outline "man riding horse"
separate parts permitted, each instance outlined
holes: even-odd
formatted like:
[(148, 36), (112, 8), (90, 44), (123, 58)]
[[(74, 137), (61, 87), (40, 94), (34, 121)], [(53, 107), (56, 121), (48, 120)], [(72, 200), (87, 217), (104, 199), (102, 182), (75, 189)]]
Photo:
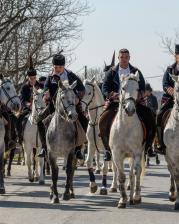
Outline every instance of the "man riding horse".
[[(84, 95), (85, 91), (84, 85), (83, 84), (81, 80), (71, 71), (66, 69), (65, 66), (65, 57), (60, 53), (55, 55), (54, 56), (52, 60), (53, 68), (52, 72), (47, 78), (44, 88), (44, 98), (48, 101), (46, 109), (39, 115), (38, 124), (39, 135), (41, 140), (42, 145), (42, 149), (39, 155), (37, 156), (42, 157), (44, 157), (47, 152), (46, 139), (46, 131), (45, 126), (43, 122), (49, 115), (54, 113), (55, 111), (55, 107), (54, 109), (56, 96), (58, 89), (58, 85), (59, 81), (64, 82), (64, 81), (68, 81), (70, 85), (75, 81), (77, 81), (77, 85), (74, 89), (74, 91), (76, 95), (76, 109), (78, 114), (78, 118), (84, 130), (86, 131), (88, 122), (82, 111), (81, 104), (80, 102)], [(81, 153), (80, 147), (77, 147), (75, 151), (77, 159), (83, 159), (83, 157)]]
[(164, 93), (162, 98), (160, 111), (157, 117), (157, 134), (159, 142), (159, 145), (157, 149), (157, 152), (161, 154), (165, 154), (165, 145), (163, 141), (163, 134), (164, 124), (167, 117), (168, 112), (173, 108), (174, 102), (173, 98), (174, 90), (174, 82), (171, 76), (169, 75), (174, 75), (178, 76), (179, 74), (179, 45), (175, 45), (175, 63), (170, 66), (168, 66), (164, 74), (163, 79), (163, 87)]
[(112, 67), (106, 72), (104, 81), (102, 89), (103, 94), (106, 99), (106, 109), (102, 115), (99, 124), (100, 134), (104, 145), (106, 149), (105, 158), (107, 161), (111, 159), (111, 153), (108, 142), (109, 140), (109, 135), (111, 126), (117, 112), (119, 104), (120, 76), (122, 75), (126, 76), (132, 73), (135, 74), (138, 70), (139, 74), (139, 83), (138, 102), (136, 106), (137, 113), (141, 121), (144, 125), (147, 130), (145, 138), (146, 143), (145, 146), (146, 152), (151, 156), (155, 156), (152, 150), (150, 150), (155, 134), (155, 120), (153, 115), (150, 109), (145, 106), (144, 96), (145, 90), (145, 81), (141, 72), (136, 68), (129, 63), (130, 57), (130, 52), (126, 49), (121, 49), (119, 52), (119, 58), (118, 56), (119, 62), (116, 67)]
[(37, 72), (33, 67), (32, 59), (30, 56), (30, 64), (29, 68), (27, 72), (27, 81), (22, 87), (20, 92), (20, 96), (22, 107), (21, 113), (19, 117), (18, 116), (17, 124), (17, 128), (19, 144), (22, 144), (23, 140), (23, 122), (25, 118), (31, 111), (32, 102), (33, 94), (33, 88), (40, 88), (39, 84), (36, 78), (37, 74)]

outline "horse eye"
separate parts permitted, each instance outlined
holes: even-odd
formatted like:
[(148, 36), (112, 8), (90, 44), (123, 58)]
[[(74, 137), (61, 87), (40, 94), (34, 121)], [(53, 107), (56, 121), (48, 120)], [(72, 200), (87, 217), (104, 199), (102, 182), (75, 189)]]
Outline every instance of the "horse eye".
[(5, 89), (9, 91), (10, 89), (10, 87), (8, 87)]
[(88, 95), (91, 95), (91, 92), (89, 92)]

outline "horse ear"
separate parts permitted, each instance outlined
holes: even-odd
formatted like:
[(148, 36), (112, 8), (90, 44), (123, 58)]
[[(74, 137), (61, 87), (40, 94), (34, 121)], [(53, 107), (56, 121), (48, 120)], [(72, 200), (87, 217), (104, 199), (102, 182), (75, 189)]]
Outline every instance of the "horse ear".
[(60, 79), (58, 82), (58, 87), (62, 89), (66, 89), (65, 88), (62, 82), (61, 81)]
[(94, 83), (95, 81), (95, 76), (93, 76), (93, 77), (90, 81), (90, 83)]
[(138, 69), (134, 75), (135, 78), (138, 82), (139, 80), (139, 72)]
[(38, 93), (37, 89), (33, 86), (33, 93), (36, 94)]
[(178, 76), (170, 74), (170, 76), (173, 80), (173, 81), (177, 82), (178, 80)]
[(77, 85), (77, 81), (78, 80), (74, 81), (70, 87), (72, 89), (74, 89)]
[(122, 74), (120, 77), (120, 81), (123, 82), (125, 79), (125, 75)]

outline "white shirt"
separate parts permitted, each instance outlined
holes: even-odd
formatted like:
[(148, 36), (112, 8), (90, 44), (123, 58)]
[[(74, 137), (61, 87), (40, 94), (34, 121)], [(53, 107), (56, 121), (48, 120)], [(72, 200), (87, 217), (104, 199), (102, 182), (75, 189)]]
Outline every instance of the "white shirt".
[(130, 74), (130, 70), (129, 66), (125, 69), (120, 67), (119, 65), (118, 75), (119, 73), (119, 80), (121, 75), (125, 75), (126, 76)]
[[(62, 83), (65, 81), (68, 81), (68, 77), (67, 72), (65, 69), (64, 71), (61, 75), (60, 73), (58, 74), (59, 73), (55, 74), (55, 75), (59, 76)], [(55, 78), (54, 80), (53, 78), (52, 82), (56, 82)]]

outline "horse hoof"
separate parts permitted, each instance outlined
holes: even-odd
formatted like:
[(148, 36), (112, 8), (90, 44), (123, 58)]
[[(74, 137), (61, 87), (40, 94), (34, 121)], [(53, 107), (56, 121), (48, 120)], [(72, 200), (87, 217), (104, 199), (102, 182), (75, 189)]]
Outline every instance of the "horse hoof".
[(63, 200), (67, 201), (71, 199), (71, 194), (69, 193), (64, 193), (63, 196)]
[(39, 177), (35, 177), (34, 180), (35, 182), (39, 181)]
[(140, 198), (138, 199), (134, 199), (134, 204), (136, 205), (141, 203), (142, 201), (142, 199)]
[(63, 165), (62, 170), (65, 170), (67, 168), (64, 166)]
[(100, 174), (100, 170), (96, 170), (95, 173), (96, 174)]
[(53, 198), (51, 201), (52, 204), (58, 204), (59, 202), (59, 198)]
[(24, 161), (20, 164), (23, 166), (25, 166), (25, 161)]
[(130, 189), (130, 185), (127, 186), (127, 191), (130, 191), (131, 187)]
[(160, 165), (160, 160), (157, 160), (156, 163), (158, 165)]
[(96, 186), (90, 187), (90, 193), (96, 193), (97, 189), (98, 189), (97, 184)]
[(54, 199), (53, 198), (53, 193), (51, 191), (49, 198), (50, 196), (50, 200)]
[(72, 200), (73, 199), (75, 198), (75, 194), (73, 193), (70, 194)]
[(112, 169), (108, 169), (108, 172), (113, 172), (113, 170)]
[(0, 194), (5, 194), (6, 192), (5, 193), (5, 188), (0, 188)]
[(116, 207), (121, 208), (126, 208), (126, 203), (118, 203), (118, 206)]
[(45, 181), (44, 180), (40, 180), (39, 183), (39, 185), (44, 185), (45, 183)]
[(21, 162), (19, 161), (18, 160), (17, 165), (21, 165)]
[(179, 203), (175, 203), (175, 207), (174, 208), (175, 210), (179, 210)]
[(29, 178), (29, 182), (32, 182), (30, 183), (34, 182), (34, 178)]
[(107, 195), (108, 193), (106, 188), (101, 188), (100, 191), (100, 195)]
[(110, 188), (109, 192), (112, 193), (116, 193), (117, 192), (117, 188)]
[(50, 170), (47, 170), (46, 174), (48, 175), (52, 174), (50, 172)]
[(130, 200), (129, 203), (131, 205), (135, 205), (134, 200)]
[(175, 195), (171, 195), (170, 194), (169, 199), (171, 202), (175, 202), (176, 200), (176, 196)]
[(7, 176), (11, 176), (11, 172), (9, 171), (7, 171)]

